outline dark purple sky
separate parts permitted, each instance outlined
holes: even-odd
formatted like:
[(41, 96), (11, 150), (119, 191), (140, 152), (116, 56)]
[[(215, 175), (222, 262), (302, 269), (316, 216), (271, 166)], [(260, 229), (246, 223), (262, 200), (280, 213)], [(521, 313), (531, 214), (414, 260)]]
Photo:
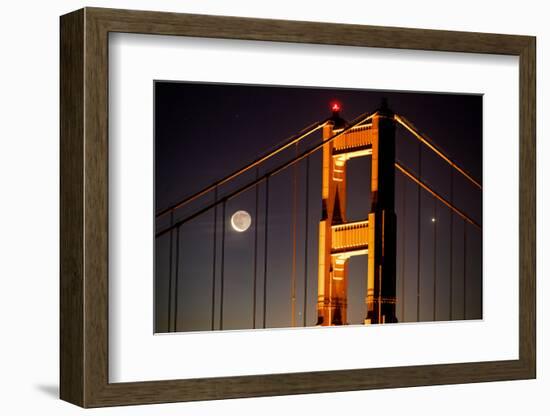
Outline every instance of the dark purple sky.
[[(155, 82), (155, 196), (157, 212), (200, 190), (246, 164), (312, 123), (330, 116), (329, 103), (337, 99), (343, 106), (342, 116), (349, 121), (361, 114), (375, 110), (386, 97), (393, 111), (404, 116), (459, 164), (482, 182), (482, 96), (312, 88), (275, 87), (173, 82)], [(398, 220), (397, 287), (399, 320), (412, 321), (433, 319), (434, 269), (436, 281), (436, 320), (463, 319), (466, 304), (466, 318), (481, 318), (481, 233), (468, 224), (466, 231), (467, 257), (463, 256), (464, 224), (460, 218), (453, 214), (451, 249), (451, 216), (449, 210), (424, 191), (420, 192), (420, 237), (418, 233), (418, 186), (396, 172), (396, 211)], [(290, 286), (292, 247), (293, 179), (297, 181), (297, 323), (313, 325), (316, 319), (318, 224), (320, 217), (321, 151), (310, 156), (308, 195), (306, 195), (306, 160), (270, 178), (266, 318), (267, 327), (285, 327), (290, 325)], [(156, 331), (164, 332), (168, 324), (168, 308), (177, 315), (178, 331), (210, 329), (212, 316), (213, 209), (181, 226), (179, 233), (179, 255), (175, 255), (176, 235), (172, 237), (172, 283), (169, 282), (169, 234), (159, 238), (156, 247)], [(224, 253), (223, 329), (251, 328), (254, 299), (255, 188), (227, 202)], [(366, 219), (370, 206), (370, 157), (348, 161), (348, 220)], [(364, 316), (364, 296), (366, 273), (366, 257), (354, 257), (350, 264), (348, 306), (349, 324), (361, 323)], [(422, 179), (446, 198), (450, 198), (450, 167), (424, 148), (422, 152)], [(264, 223), (265, 185), (259, 185), (256, 320), (261, 325), (263, 319)], [(458, 175), (453, 175), (453, 200), (456, 205), (481, 224), (481, 193)], [(397, 159), (414, 172), (418, 172), (418, 141), (399, 126), (396, 135)], [(215, 327), (219, 328), (220, 312), (222, 208), (220, 204), (218, 211), (216, 286), (214, 307)], [(253, 225), (245, 233), (236, 233), (228, 226), (228, 218), (240, 208), (252, 214)], [(212, 202), (213, 193), (176, 212), (176, 220)], [(254, 172), (218, 190), (220, 196), (250, 181), (254, 176)], [(297, 149), (291, 149), (279, 158), (260, 167), (259, 174), (291, 157)], [(308, 249), (304, 246), (306, 197), (308, 201)], [(304, 150), (320, 138), (316, 136), (303, 143), (298, 151)], [(177, 287), (177, 294), (168, 302), (168, 289)], [(166, 225), (166, 217), (156, 222), (159, 230)], [(421, 241), (420, 268), (417, 261), (419, 236)], [(309, 290), (304, 294), (305, 280)], [(176, 285), (176, 258), (178, 279)]]

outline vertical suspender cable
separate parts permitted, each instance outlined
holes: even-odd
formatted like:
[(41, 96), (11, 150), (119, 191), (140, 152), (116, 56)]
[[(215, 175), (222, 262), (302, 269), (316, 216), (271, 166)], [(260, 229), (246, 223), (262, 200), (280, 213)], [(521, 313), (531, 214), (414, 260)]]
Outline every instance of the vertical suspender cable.
[(437, 236), (437, 201), (434, 197), (434, 206), (433, 219), (434, 217), (433, 226), (434, 224), (433, 233), (433, 321), (436, 321), (437, 296)]
[(406, 246), (405, 242), (406, 236), (406, 206), (407, 208), (406, 199), (406, 178), (401, 174), (401, 181), (403, 189), (402, 194), (402, 219), (401, 223), (402, 233), (402, 239), (401, 244), (402, 248), (401, 253), (402, 253), (401, 276), (401, 321), (404, 322), (405, 320), (405, 262)]
[(179, 242), (180, 238), (179, 234), (180, 230), (180, 226), (176, 226), (176, 253), (175, 276), (175, 294), (174, 321), (174, 325), (173, 332), (177, 332), (178, 309), (178, 296), (179, 274)]
[(220, 286), (220, 308), (219, 329), (223, 331), (223, 318), (224, 296), (224, 289), (225, 255), (225, 241), (226, 219), (226, 205), (227, 199), (224, 199), (222, 203), (222, 223), (221, 246), (221, 259)]
[[(167, 320), (168, 320), (167, 324), (168, 332), (170, 332), (172, 327), (172, 279), (173, 257), (173, 229), (170, 229), (169, 238), (170, 238), (169, 247), (169, 269), (168, 292), (168, 311)], [(173, 209), (170, 214), (170, 227), (174, 226), (173, 225)]]
[(467, 254), (467, 231), (466, 227), (467, 227), (466, 221), (464, 221), (463, 240), (463, 309), (464, 319), (466, 319), (466, 274)]
[(267, 176), (265, 182), (266, 183), (265, 190), (265, 207), (264, 230), (264, 260), (263, 293), (263, 328), (266, 328), (266, 312), (267, 278), (267, 272), (268, 250), (268, 225), (269, 203), (269, 176)]
[[(253, 320), (252, 318), (253, 326), (252, 324), (254, 330), (256, 327), (256, 303), (257, 281), (257, 263), (258, 241), (258, 231), (259, 197), (259, 184), (255, 184), (255, 207), (254, 234), (254, 255), (253, 268), (254, 266), (253, 275)], [(256, 168), (256, 179), (258, 179), (258, 168)]]
[[(420, 251), (421, 235), (421, 188), (418, 183), (417, 192), (418, 197), (417, 202), (417, 312), (417, 322), (420, 321), (420, 261), (420, 257), (421, 249)], [(421, 180), (422, 166), (422, 162), (421, 145), (419, 141), (418, 150), (418, 176)]]
[(307, 324), (307, 320), (306, 316), (307, 312), (308, 270), (308, 254), (309, 224), (309, 168), (310, 160), (309, 162), (309, 155), (306, 159), (305, 197), (305, 220), (304, 241), (305, 239), (304, 248), (304, 290), (303, 313), (303, 326), (305, 327)]
[[(297, 193), (298, 183), (297, 179), (298, 169), (298, 163), (293, 164), (293, 196), (292, 219), (292, 265), (291, 288), (291, 326), (294, 327), (296, 326), (296, 259), (297, 256), (296, 247), (297, 213)], [(295, 144), (295, 156), (298, 156), (298, 148)]]
[[(450, 226), (450, 239), (449, 262), (450, 267), (449, 272), (449, 320), (452, 320), (453, 314), (453, 227), (454, 219), (452, 210), (449, 210)], [(454, 205), (454, 182), (453, 169), (454, 168), (450, 167), (450, 201), (451, 205)]]
[(214, 200), (215, 204), (214, 209), (214, 221), (213, 244), (213, 252), (212, 275), (212, 281), (211, 304), (211, 330), (215, 330), (215, 301), (216, 279), (216, 271), (217, 249), (217, 212), (217, 205), (218, 189), (216, 186), (214, 189)]

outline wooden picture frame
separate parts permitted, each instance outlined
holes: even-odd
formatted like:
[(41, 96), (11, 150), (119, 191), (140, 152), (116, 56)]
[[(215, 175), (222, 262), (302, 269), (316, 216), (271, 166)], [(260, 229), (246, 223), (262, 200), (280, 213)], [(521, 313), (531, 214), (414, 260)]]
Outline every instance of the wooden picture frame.
[[(536, 378), (535, 203), (535, 143), (536, 113), (535, 64), (536, 42), (534, 37), (524, 36), (351, 25), (92, 8), (86, 8), (62, 16), (60, 22), (61, 110), (60, 131), (61, 149), (60, 336), (60, 395), (62, 399), (83, 407), (93, 407), (341, 391)], [(108, 370), (108, 35), (115, 32), (355, 46), (512, 55), (519, 57), (520, 182), (519, 233), (519, 360), (514, 360), (347, 370), (123, 383), (109, 383)]]

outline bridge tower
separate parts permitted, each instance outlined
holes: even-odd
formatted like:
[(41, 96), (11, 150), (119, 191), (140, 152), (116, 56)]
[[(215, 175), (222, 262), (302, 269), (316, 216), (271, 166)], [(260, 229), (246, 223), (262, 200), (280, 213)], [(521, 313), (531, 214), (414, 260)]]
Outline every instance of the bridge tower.
[[(318, 318), (317, 325), (347, 325), (348, 259), (357, 255), (368, 255), (366, 304), (367, 312), (364, 324), (396, 322), (395, 312), (396, 274), (396, 221), (394, 196), (395, 182), (395, 123), (393, 114), (384, 101), (381, 108), (366, 121), (350, 129), (323, 147), (322, 198), (322, 216), (319, 227)], [(353, 157), (372, 156), (371, 191), (371, 208), (367, 220), (346, 222), (346, 163)], [(334, 103), (332, 120), (323, 129), (323, 141), (346, 129), (346, 123), (340, 116), (340, 106)]]

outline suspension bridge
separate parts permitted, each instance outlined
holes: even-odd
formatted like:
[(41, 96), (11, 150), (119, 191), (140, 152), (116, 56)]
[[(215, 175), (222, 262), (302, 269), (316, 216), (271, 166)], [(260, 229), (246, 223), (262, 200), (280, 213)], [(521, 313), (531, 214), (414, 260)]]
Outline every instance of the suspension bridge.
[[(467, 269), (469, 236), (474, 235), (481, 242), (482, 221), (457, 204), (455, 190), (457, 178), (481, 195), (482, 183), (403, 116), (394, 113), (384, 101), (379, 108), (349, 121), (342, 119), (340, 104), (331, 104), (332, 116), (311, 125), (246, 165), (195, 193), (156, 213), (156, 240), (165, 242), (166, 257), (156, 256), (156, 262), (164, 261), (169, 283), (163, 294), (167, 299), (161, 332), (178, 332), (182, 322), (180, 291), (183, 279), (210, 279), (208, 296), (201, 294), (200, 302), (209, 306), (209, 325), (201, 330), (223, 330), (227, 305), (235, 302), (226, 289), (227, 239), (229, 218), (228, 203), (247, 193), (253, 194), (252, 231), (253, 235), (251, 267), (249, 328), (268, 328), (269, 280), (283, 278), (269, 269), (270, 249), (270, 205), (270, 183), (284, 172), (288, 173), (287, 195), (292, 207), (290, 230), (292, 248), (289, 256), (288, 297), (290, 307), (286, 327), (348, 325), (348, 301), (360, 299), (364, 303), (362, 325), (410, 321), (467, 319)], [(182, 229), (190, 222), (204, 216), (210, 216), (212, 224), (206, 237), (211, 243), (210, 275), (188, 276), (182, 272), (182, 258), (187, 235)], [(348, 188), (348, 164), (355, 158), (370, 158), (370, 177), (362, 192), (370, 192), (370, 206), (366, 218), (347, 220)], [(436, 189), (423, 176), (423, 156), (426, 152), (440, 161), (440, 176), (448, 179), (448, 192)], [(413, 169), (396, 157), (396, 132), (397, 128), (417, 145), (417, 166)], [(363, 294), (349, 291), (350, 258), (365, 256), (367, 264)], [(311, 190), (311, 157), (321, 157), (321, 187)], [(434, 208), (429, 230), (422, 222), (421, 198), (428, 199)], [(421, 279), (427, 264), (432, 265), (429, 293), (422, 289)], [(312, 215), (311, 192), (321, 205), (320, 218)], [(421, 316), (421, 298), (429, 297), (431, 314)], [(439, 271), (437, 258), (446, 250), (446, 272)], [(316, 317), (310, 314), (310, 292), (316, 292)], [(444, 211), (448, 218), (442, 231), (438, 218)], [(415, 274), (406, 263), (411, 256), (416, 258)], [(432, 233), (431, 244), (425, 244), (422, 234)], [(454, 312), (459, 297), (462, 317)], [(317, 275), (317, 286), (307, 277), (313, 273)], [(416, 294), (405, 288), (413, 280)], [(448, 305), (445, 314), (437, 309), (443, 303)], [(301, 164), (305, 173), (298, 180), (298, 168)], [(407, 222), (415, 224), (413, 232), (403, 225)], [(437, 243), (443, 230), (446, 244)], [(406, 198), (412, 189), (416, 190), (416, 198)], [(317, 227), (317, 233), (310, 232), (313, 222)], [(461, 297), (454, 293), (458, 287), (460, 282)], [(311, 239), (318, 249), (311, 251)], [(311, 259), (318, 267), (311, 271)], [(303, 224), (298, 221), (299, 209)]]

